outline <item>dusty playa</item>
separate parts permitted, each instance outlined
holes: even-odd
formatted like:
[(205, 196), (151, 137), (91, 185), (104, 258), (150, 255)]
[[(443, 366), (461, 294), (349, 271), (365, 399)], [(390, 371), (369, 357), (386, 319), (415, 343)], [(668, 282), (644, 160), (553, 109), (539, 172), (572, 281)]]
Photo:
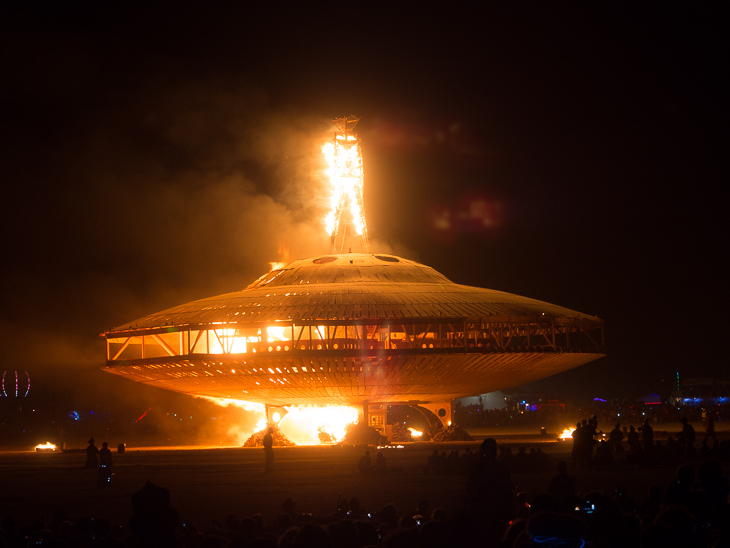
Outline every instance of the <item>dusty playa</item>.
[[(298, 513), (308, 512), (316, 516), (332, 516), (339, 498), (359, 497), (362, 510), (378, 512), (385, 503), (393, 502), (400, 513), (413, 511), (420, 500), (428, 500), (431, 508), (441, 507), (454, 516), (464, 504), (465, 475), (435, 475), (425, 473), (427, 458), (435, 451), (476, 451), (480, 442), (435, 444), (415, 443), (399, 448), (382, 448), (390, 471), (385, 475), (364, 476), (358, 473), (356, 464), (366, 448), (328, 446), (277, 448), (275, 452), (275, 471), (264, 475), (264, 450), (249, 448), (128, 448), (125, 454), (113, 453), (114, 471), (111, 486), (101, 489), (96, 488), (97, 471), (83, 468), (85, 457), (84, 453), (37, 453), (29, 451), (0, 452), (1, 503), (2, 513), (12, 513), (20, 523), (40, 518), (50, 519), (57, 507), (65, 507), (68, 520), (86, 516), (104, 518), (118, 524), (126, 524), (132, 513), (131, 496), (148, 481), (170, 489), (173, 507), (179, 511), (181, 519), (207, 525), (211, 519), (223, 520), (232, 513), (240, 517), (260, 513), (269, 524), (281, 511), (282, 501), (291, 497)], [(620, 462), (609, 468), (589, 468), (573, 471), (579, 491), (597, 491), (609, 494), (619, 487), (640, 502), (651, 484), (657, 483), (666, 487), (674, 476), (675, 466), (641, 467)], [(547, 470), (530, 470), (511, 474), (517, 492), (525, 492), (529, 499), (546, 490), (560, 460), (570, 461), (570, 442), (546, 441), (533, 437), (520, 439), (500, 439), (500, 445), (508, 444), (515, 452), (520, 446), (541, 448), (547, 455)], [(373, 458), (379, 448), (369, 447)]]

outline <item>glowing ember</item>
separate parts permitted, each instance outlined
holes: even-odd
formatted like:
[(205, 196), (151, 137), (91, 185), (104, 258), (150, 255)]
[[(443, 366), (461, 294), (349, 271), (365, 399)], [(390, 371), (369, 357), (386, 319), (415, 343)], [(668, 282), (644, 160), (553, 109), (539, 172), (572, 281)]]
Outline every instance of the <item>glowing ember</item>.
[[(323, 153), (328, 163), (329, 167), (326, 171), (331, 184), (330, 210), (325, 219), (326, 230), (331, 236), (335, 250), (341, 252), (344, 245), (345, 229), (348, 219), (353, 223), (356, 233), (361, 237), (365, 253), (369, 253), (369, 247), (363, 203), (363, 165), (359, 140), (352, 132), (360, 118), (350, 117), (333, 120), (339, 132), (335, 134), (334, 141), (323, 146)], [(342, 239), (338, 249), (338, 234)]]
[(408, 430), (411, 434), (411, 437), (414, 438), (418, 438), (422, 437), (423, 433), (424, 432), (416, 430), (413, 428), (408, 428)]
[(57, 446), (47, 441), (45, 444), (39, 444), (35, 447), (35, 451), (38, 452), (53, 452), (57, 450)]
[(572, 435), (576, 428), (570, 427), (567, 428), (565, 428), (559, 437), (559, 439), (572, 439)]
[(344, 406), (328, 406), (326, 407), (286, 407), (288, 413), (284, 416), (279, 424), (281, 431), (290, 439), (299, 445), (317, 445), (323, 442), (334, 443), (344, 438), (346, 426), (358, 420), (358, 412), (355, 408)]

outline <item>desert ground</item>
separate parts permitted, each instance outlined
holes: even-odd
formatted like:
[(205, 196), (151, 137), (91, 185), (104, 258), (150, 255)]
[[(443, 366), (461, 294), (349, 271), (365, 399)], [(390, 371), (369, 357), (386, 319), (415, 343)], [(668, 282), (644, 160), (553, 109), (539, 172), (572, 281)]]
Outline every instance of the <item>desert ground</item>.
[[(452, 516), (462, 507), (465, 494), (465, 474), (435, 475), (425, 473), (427, 458), (434, 451), (475, 451), (486, 434), (495, 437), (500, 445), (509, 445), (515, 452), (520, 447), (538, 447), (548, 455), (549, 464), (546, 470), (531, 470), (511, 474), (516, 492), (525, 492), (529, 498), (546, 490), (560, 460), (570, 461), (571, 442), (557, 441), (552, 435), (542, 436), (524, 432), (480, 431), (475, 442), (413, 443), (395, 447), (314, 446), (275, 449), (275, 467), (271, 474), (264, 474), (264, 453), (262, 449), (234, 447), (202, 447), (128, 448), (123, 454), (113, 451), (113, 475), (110, 487), (97, 488), (97, 471), (84, 468), (85, 456), (82, 452), (37, 453), (32, 450), (0, 452), (0, 514), (12, 513), (19, 522), (28, 522), (38, 518), (50, 518), (57, 507), (65, 508), (69, 520), (85, 516), (104, 518), (118, 524), (126, 524), (132, 513), (131, 496), (148, 481), (170, 490), (172, 505), (179, 511), (181, 519), (205, 525), (213, 519), (224, 520), (227, 515), (249, 516), (259, 512), (269, 524), (282, 510), (282, 502), (289, 497), (296, 503), (295, 512), (322, 516), (333, 516), (339, 498), (358, 497), (363, 510), (376, 512), (391, 501), (401, 513), (413, 511), (420, 500), (428, 500), (431, 508), (442, 507)], [(620, 461), (608, 468), (590, 467), (573, 471), (579, 490), (586, 492), (597, 491), (609, 494), (619, 486), (639, 502), (653, 483), (667, 486), (674, 476), (675, 466), (665, 465), (642, 467)], [(356, 464), (367, 448), (373, 457), (378, 450), (384, 452), (389, 470), (388, 474), (363, 476), (358, 472)], [(730, 471), (725, 464), (725, 476)]]

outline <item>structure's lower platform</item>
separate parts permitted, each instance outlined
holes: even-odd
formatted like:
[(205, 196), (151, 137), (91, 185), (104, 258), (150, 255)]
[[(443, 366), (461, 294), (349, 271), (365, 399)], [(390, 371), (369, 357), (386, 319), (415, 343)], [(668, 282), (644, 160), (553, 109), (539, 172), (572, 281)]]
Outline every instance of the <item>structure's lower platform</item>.
[(106, 371), (146, 384), (191, 395), (242, 400), (275, 405), (360, 405), (366, 401), (383, 403), (442, 402), (527, 383), (568, 370), (602, 357), (602, 353), (506, 352), (508, 353), (470, 354), (389, 355), (381, 357), (267, 356), (195, 355), (195, 359), (171, 358), (119, 361), (107, 366)]

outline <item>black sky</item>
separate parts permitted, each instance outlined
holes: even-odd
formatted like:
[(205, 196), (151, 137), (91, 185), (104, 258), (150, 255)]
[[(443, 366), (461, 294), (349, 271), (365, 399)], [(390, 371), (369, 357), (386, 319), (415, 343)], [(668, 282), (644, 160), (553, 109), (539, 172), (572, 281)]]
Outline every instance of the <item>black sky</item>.
[[(683, 377), (726, 377), (727, 273), (728, 29), (727, 10), (714, 4), (581, 3), (427, 7), (426, 3), (398, 8), (376, 4), (237, 3), (191, 8), (177, 4), (137, 5), (125, 2), (6, 7), (0, 24), (3, 176), (2, 235), (3, 369), (24, 369), (80, 392), (129, 390), (125, 381), (98, 372), (105, 358), (99, 332), (162, 308), (244, 287), (279, 259), (282, 243), (293, 260), (327, 251), (316, 223), (322, 208), (321, 142), (332, 132), (328, 119), (350, 114), (360, 115), (366, 177), (365, 204), (371, 235), (379, 250), (393, 252), (435, 267), (456, 282), (502, 290), (552, 302), (605, 319), (608, 357), (537, 385), (541, 389), (594, 395), (637, 394), (658, 390), (678, 369)], [(451, 212), (452, 230), (438, 230), (433, 223)]]

